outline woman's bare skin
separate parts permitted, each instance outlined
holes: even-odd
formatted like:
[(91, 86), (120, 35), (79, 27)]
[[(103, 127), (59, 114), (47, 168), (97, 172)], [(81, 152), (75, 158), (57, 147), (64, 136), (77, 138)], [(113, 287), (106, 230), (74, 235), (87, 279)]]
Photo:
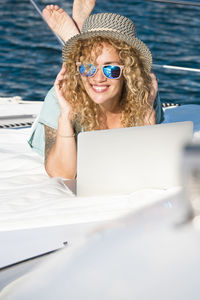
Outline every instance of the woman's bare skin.
[(66, 98), (63, 94), (62, 88), (64, 83), (66, 68), (63, 66), (56, 78), (54, 85), (55, 92), (58, 103), (60, 107), (61, 112), (58, 121), (58, 126), (57, 130), (54, 129), (45, 125), (45, 167), (48, 174), (52, 177), (60, 176), (61, 177), (70, 179), (74, 179), (76, 175), (76, 144), (73, 126), (70, 120), (70, 115), (71, 107)]
[(75, 35), (79, 33), (79, 31), (74, 22), (68, 14), (61, 8), (57, 5), (47, 5), (43, 10), (43, 16), (45, 19), (49, 27), (65, 42), (69, 39)]
[(80, 32), (83, 23), (85, 19), (89, 16), (93, 9), (95, 5), (95, 0), (74, 0), (73, 6), (73, 10), (72, 15), (73, 19), (61, 8), (57, 5), (47, 5), (43, 10), (43, 16), (47, 23), (50, 28), (65, 42), (72, 37)]
[(96, 0), (74, 0), (72, 13), (72, 17), (79, 29), (80, 30), (81, 30), (84, 20), (90, 15), (95, 5)]

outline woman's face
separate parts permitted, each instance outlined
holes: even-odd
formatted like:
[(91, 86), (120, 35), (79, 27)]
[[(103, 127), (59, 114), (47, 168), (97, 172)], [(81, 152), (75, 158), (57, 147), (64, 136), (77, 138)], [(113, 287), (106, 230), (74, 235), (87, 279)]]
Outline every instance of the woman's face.
[[(123, 76), (117, 79), (110, 79), (105, 76), (101, 68), (98, 68), (96, 74), (92, 77), (86, 77), (82, 76), (83, 84), (87, 93), (93, 102), (99, 105), (106, 110), (111, 110), (118, 107), (119, 102), (121, 97), (123, 85)], [(110, 45), (104, 42), (102, 52), (97, 58), (96, 63), (96, 67), (109, 64), (116, 65), (121, 65), (120, 59), (118, 54), (116, 50)], [(91, 62), (86, 62), (89, 63)]]

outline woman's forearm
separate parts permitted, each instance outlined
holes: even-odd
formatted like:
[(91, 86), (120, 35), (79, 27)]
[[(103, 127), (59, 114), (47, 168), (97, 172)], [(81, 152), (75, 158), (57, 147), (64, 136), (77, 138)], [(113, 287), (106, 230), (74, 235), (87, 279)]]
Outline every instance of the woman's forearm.
[(67, 115), (61, 113), (58, 122), (58, 127), (57, 131), (45, 125), (45, 141), (46, 139), (45, 148), (45, 167), (47, 172), (49, 176), (53, 177), (57, 177), (57, 176), (70, 179), (74, 179), (76, 175), (77, 167), (77, 157), (76, 142), (73, 127)]

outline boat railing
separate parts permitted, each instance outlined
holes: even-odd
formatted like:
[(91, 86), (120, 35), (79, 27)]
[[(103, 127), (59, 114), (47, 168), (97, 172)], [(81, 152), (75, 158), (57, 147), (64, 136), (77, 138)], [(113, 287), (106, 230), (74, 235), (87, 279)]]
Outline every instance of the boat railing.
[(22, 128), (31, 127), (34, 122), (36, 118), (36, 115), (32, 114), (23, 114), (25, 115), (21, 115), (5, 116), (1, 116), (0, 119), (0, 129), (18, 129)]

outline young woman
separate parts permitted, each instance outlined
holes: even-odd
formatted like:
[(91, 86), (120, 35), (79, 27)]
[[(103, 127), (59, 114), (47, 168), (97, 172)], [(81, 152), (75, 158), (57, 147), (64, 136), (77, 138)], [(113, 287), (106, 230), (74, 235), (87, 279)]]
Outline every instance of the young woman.
[[(66, 41), (63, 51), (63, 66), (55, 81), (54, 88), (47, 96), (38, 122), (43, 126), (45, 133), (45, 165), (47, 173), (53, 177), (58, 176), (71, 179), (76, 178), (76, 138), (79, 131), (97, 130), (154, 124), (161, 122), (163, 117), (162, 110), (159, 100), (156, 96), (158, 90), (155, 75), (151, 73), (152, 59), (151, 53), (147, 46), (140, 40), (136, 36), (135, 26), (131, 20), (118, 14), (103, 13), (91, 15), (85, 20), (81, 32), (75, 33), (67, 40), (67, 35), (63, 36)], [(36, 129), (31, 137), (30, 144), (34, 147), (38, 134)]]

